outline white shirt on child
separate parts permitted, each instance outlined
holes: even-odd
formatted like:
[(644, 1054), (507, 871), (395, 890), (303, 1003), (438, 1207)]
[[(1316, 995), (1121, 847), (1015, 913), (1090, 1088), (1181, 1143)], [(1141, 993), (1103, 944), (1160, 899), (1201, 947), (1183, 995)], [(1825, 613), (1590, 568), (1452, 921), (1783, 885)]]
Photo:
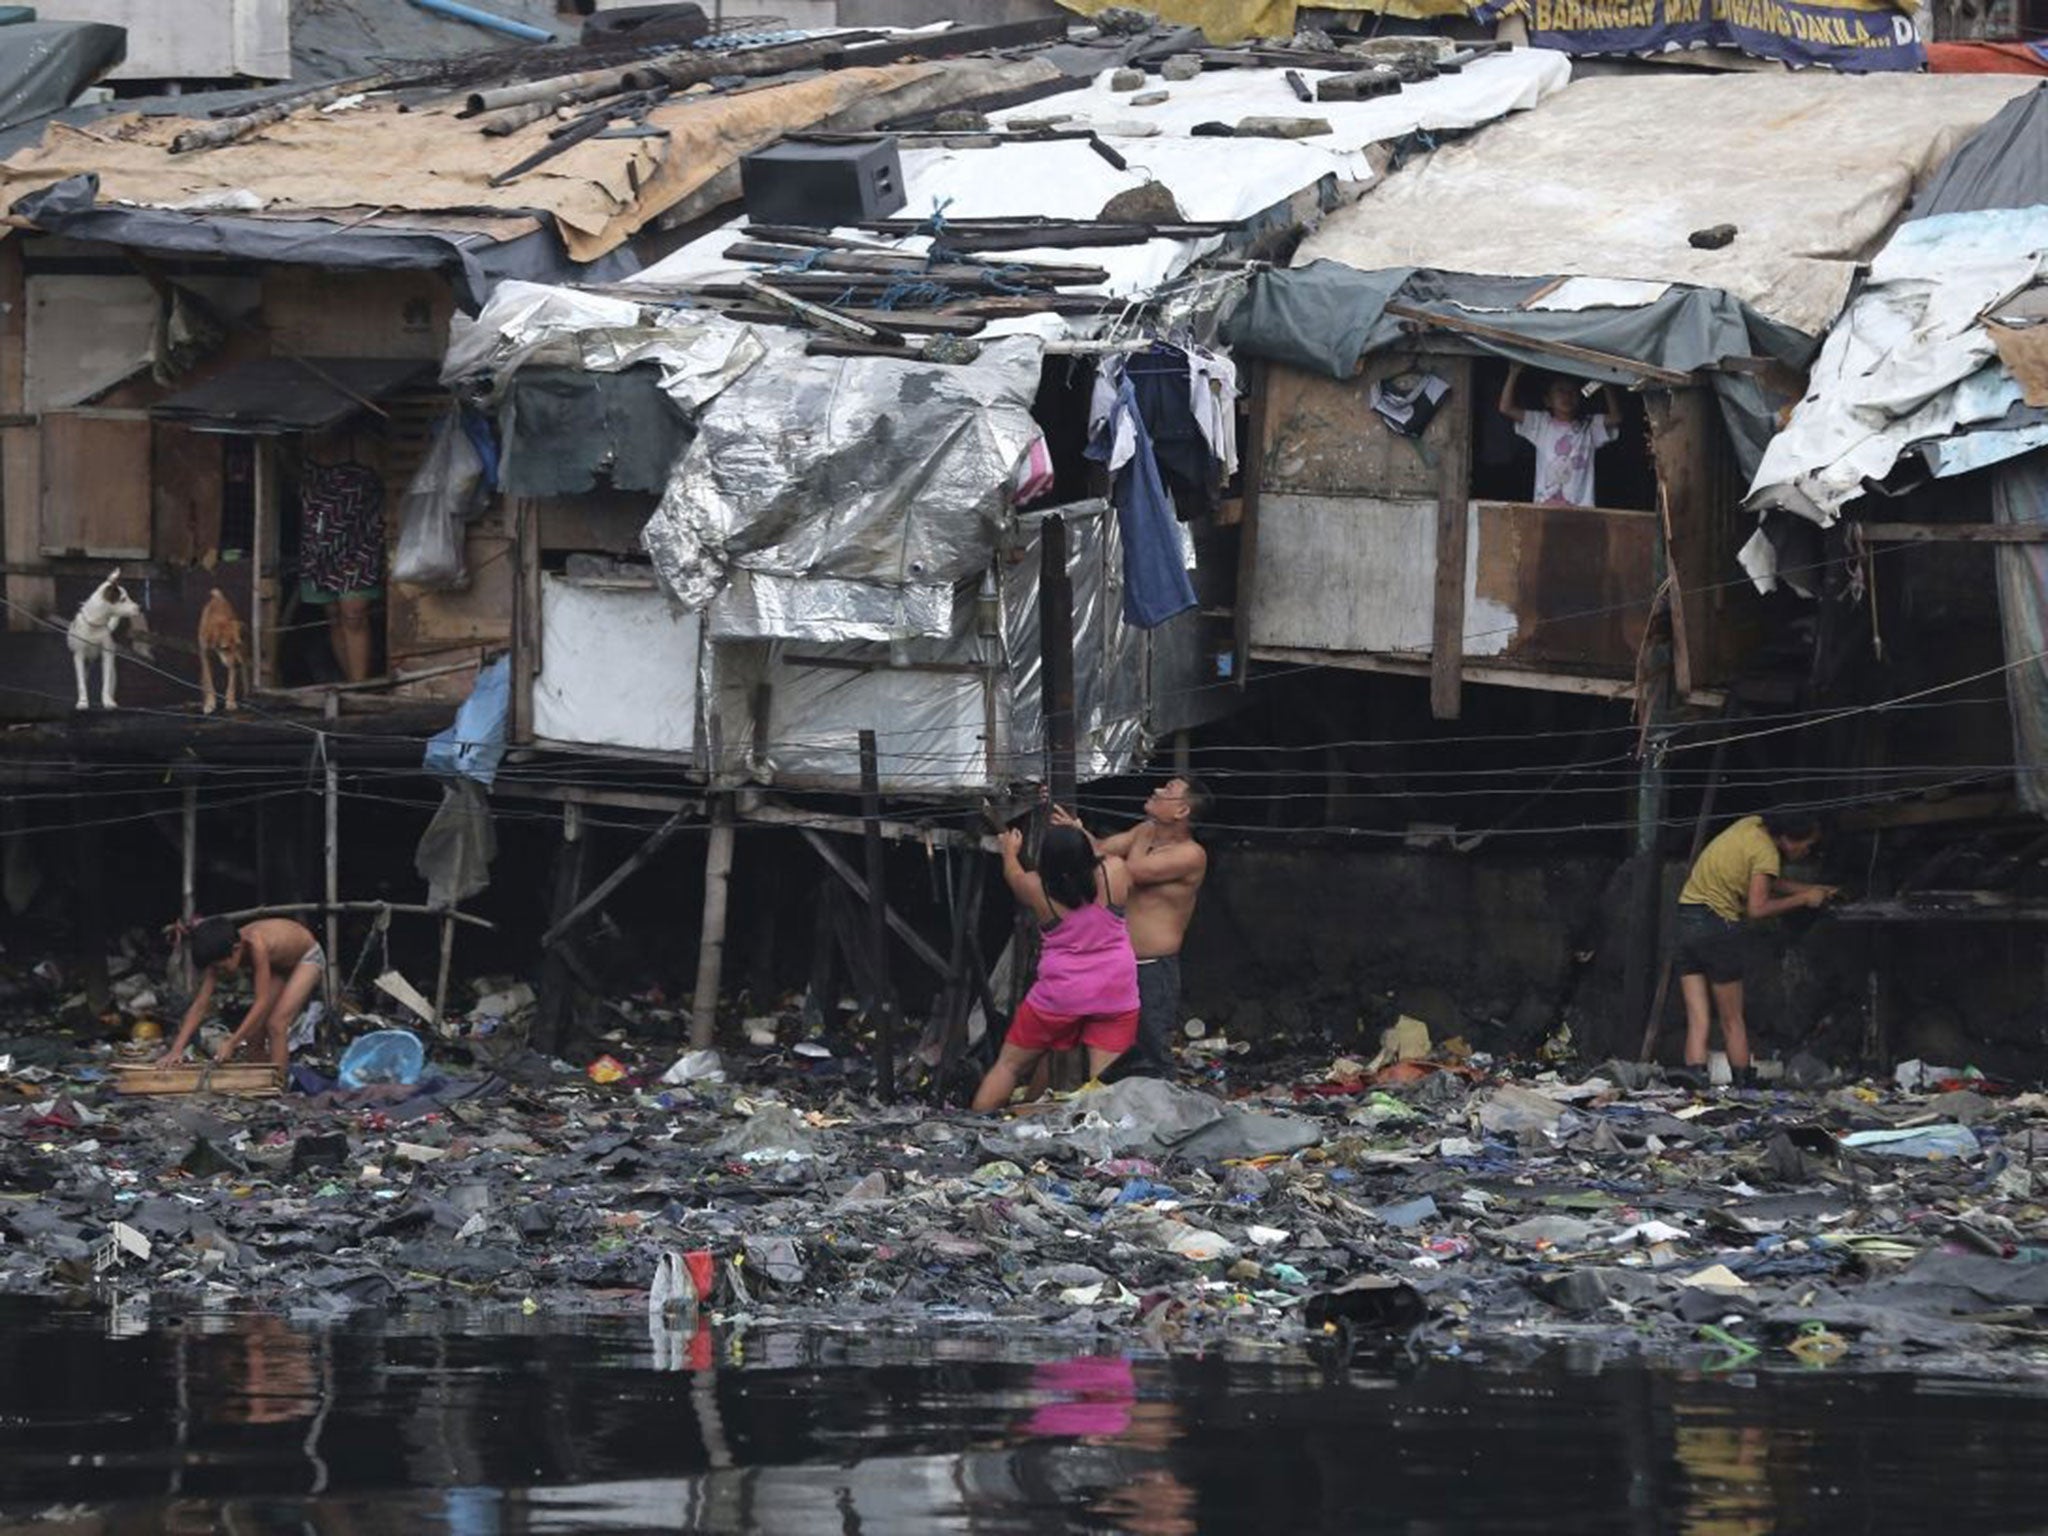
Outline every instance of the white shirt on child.
[(1532, 498), (1533, 503), (1595, 506), (1594, 451), (1618, 437), (1604, 414), (1573, 421), (1562, 421), (1544, 411), (1523, 411), (1514, 430), (1535, 447), (1536, 465)]

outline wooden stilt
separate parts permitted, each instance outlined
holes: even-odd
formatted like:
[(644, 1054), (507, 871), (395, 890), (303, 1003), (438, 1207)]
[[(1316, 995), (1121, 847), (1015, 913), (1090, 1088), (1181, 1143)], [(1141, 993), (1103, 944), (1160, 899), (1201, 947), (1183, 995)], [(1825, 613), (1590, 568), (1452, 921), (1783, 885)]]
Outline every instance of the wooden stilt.
[[(553, 1055), (564, 1049), (574, 1010), (574, 989), (577, 967), (566, 935), (544, 950), (539, 1003), (537, 1048)], [(589, 840), (584, 834), (582, 806), (572, 801), (563, 805), (562, 841), (556, 853), (549, 920), (551, 927), (558, 927), (578, 904)]]
[(96, 1014), (107, 1009), (111, 996), (107, 967), (104, 882), (104, 839), (96, 808), (84, 795), (72, 794), (75, 888), (74, 924), (77, 962), (89, 1006)]
[(884, 858), (880, 824), (881, 803), (876, 733), (872, 729), (860, 731), (859, 743), (866, 878), (868, 887), (869, 937), (877, 985), (871, 1002), (877, 1027), (877, 1086), (883, 1102), (893, 1102), (895, 1095), (895, 1002), (887, 958), (888, 910), (884, 885)]
[(976, 991), (975, 980), (970, 974), (972, 940), (979, 921), (984, 889), (984, 862), (980, 855), (968, 854), (955, 906), (950, 960), (953, 972), (945, 993), (944, 1031), (941, 1058), (935, 1080), (941, 1092), (965, 1051), (967, 1022)]
[(441, 918), (440, 946), (436, 988), (433, 1005), (435, 1026), (440, 1027), (446, 1019), (446, 1004), (450, 980), (455, 929), (455, 922), (452, 915), (446, 915)]
[[(327, 735), (323, 732), (319, 738), (324, 770), (324, 853), (325, 947), (330, 963), (324, 970), (323, 985), (328, 1011), (333, 1017), (339, 1005), (334, 959), (340, 952), (340, 921), (336, 905), (339, 900), (339, 787), (338, 772)], [(325, 701), (325, 716), (330, 720), (338, 719), (338, 699), (330, 692)]]
[(717, 1005), (720, 991), (727, 916), (728, 887), (733, 858), (734, 834), (732, 796), (727, 792), (712, 797), (710, 832), (707, 847), (702, 921), (690, 1033), (691, 1049), (708, 1049), (714, 1041)]
[[(1689, 872), (1703, 849), (1714, 810), (1726, 748), (1724, 741), (1717, 741), (1710, 758), (1707, 780), (1696, 819), (1686, 867)], [(1656, 987), (1646, 1021), (1639, 1059), (1646, 1062), (1653, 1060), (1672, 975), (1669, 938), (1659, 944), (1659, 960)]]
[[(800, 829), (802, 836), (861, 902), (870, 902), (870, 885), (831, 845), (821, 833), (807, 827)], [(899, 914), (887, 906), (884, 900), (883, 907), (888, 927), (898, 935), (912, 954), (942, 976), (948, 973), (947, 960)]]
[(568, 913), (553, 923), (540, 940), (543, 947), (550, 947), (594, 910), (631, 876), (646, 865), (653, 857), (681, 828), (689, 812), (679, 809), (654, 831), (640, 848), (577, 903)]
[[(180, 918), (182, 927), (189, 931), (196, 915), (196, 881), (198, 792), (196, 784), (187, 784), (181, 792), (181, 873)], [(178, 984), (189, 995), (197, 980), (190, 959), (189, 946), (181, 942), (178, 954)]]

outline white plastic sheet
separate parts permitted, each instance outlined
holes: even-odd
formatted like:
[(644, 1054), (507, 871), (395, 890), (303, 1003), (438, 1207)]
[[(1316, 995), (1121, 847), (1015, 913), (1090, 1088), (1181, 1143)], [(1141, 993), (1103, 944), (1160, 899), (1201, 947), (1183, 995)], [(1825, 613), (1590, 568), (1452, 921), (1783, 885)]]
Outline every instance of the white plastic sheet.
[[(1904, 224), (1873, 262), (1868, 282), (1825, 341), (1810, 373), (1808, 393), (1766, 450), (1748, 498), (1757, 510), (1783, 509), (1827, 526), (1873, 480), (1882, 479), (1914, 445), (1948, 438), (1971, 425), (1999, 420), (2020, 400), (2020, 390), (2000, 362), (1979, 315), (2040, 277), (2048, 263), (2048, 207), (1941, 215)], [(1744, 563), (1768, 581), (1773, 568), (1761, 536)], [(1932, 461), (1937, 470), (1981, 467), (1990, 458), (1966, 455)]]

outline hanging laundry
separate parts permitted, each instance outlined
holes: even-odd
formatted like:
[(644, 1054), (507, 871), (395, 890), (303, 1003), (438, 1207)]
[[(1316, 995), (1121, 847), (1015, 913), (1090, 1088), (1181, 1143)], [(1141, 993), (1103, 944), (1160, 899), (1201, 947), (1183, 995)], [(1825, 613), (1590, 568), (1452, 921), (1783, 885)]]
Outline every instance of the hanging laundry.
[(1450, 391), (1449, 381), (1430, 373), (1406, 372), (1373, 383), (1369, 399), (1370, 407), (1395, 432), (1411, 438), (1421, 437)]
[(1109, 467), (1112, 475), (1111, 501), (1117, 513), (1124, 567), (1124, 615), (1127, 622), (1148, 630), (1197, 605), (1196, 595), (1188, 577), (1180, 540), (1185, 535), (1176, 518), (1131, 379), (1126, 376), (1118, 385), (1087, 449), (1088, 457)]
[(1239, 468), (1236, 403), (1238, 392), (1236, 365), (1230, 355), (1196, 347), (1185, 348), (1188, 365), (1192, 414), (1220, 467), (1222, 480), (1228, 481)]
[(373, 469), (353, 461), (324, 465), (308, 459), (302, 468), (302, 493), (300, 569), (308, 601), (329, 602), (339, 595), (380, 595), (385, 579), (385, 538), (382, 482)]
[(1020, 462), (1012, 480), (1014, 504), (1020, 507), (1030, 505), (1051, 493), (1055, 486), (1056, 476), (1049, 445), (1042, 432), (1031, 444), (1025, 456)]
[(1181, 347), (1166, 343), (1156, 343), (1123, 361), (1123, 376), (1130, 384), (1161, 475), (1205, 510), (1214, 510), (1221, 500), (1222, 477), (1218, 460), (1194, 409), (1189, 356)]

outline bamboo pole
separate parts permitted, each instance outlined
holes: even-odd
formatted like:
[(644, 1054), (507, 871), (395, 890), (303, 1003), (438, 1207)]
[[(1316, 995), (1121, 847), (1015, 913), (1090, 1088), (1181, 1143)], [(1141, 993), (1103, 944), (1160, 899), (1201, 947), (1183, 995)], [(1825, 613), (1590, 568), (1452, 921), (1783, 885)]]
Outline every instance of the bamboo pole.
[(720, 989), (727, 917), (729, 881), (733, 858), (734, 835), (732, 794), (722, 793), (713, 796), (704, 882), (704, 899), (696, 982), (693, 997), (690, 1042), (693, 1049), (709, 1049), (715, 1037), (716, 1010)]

